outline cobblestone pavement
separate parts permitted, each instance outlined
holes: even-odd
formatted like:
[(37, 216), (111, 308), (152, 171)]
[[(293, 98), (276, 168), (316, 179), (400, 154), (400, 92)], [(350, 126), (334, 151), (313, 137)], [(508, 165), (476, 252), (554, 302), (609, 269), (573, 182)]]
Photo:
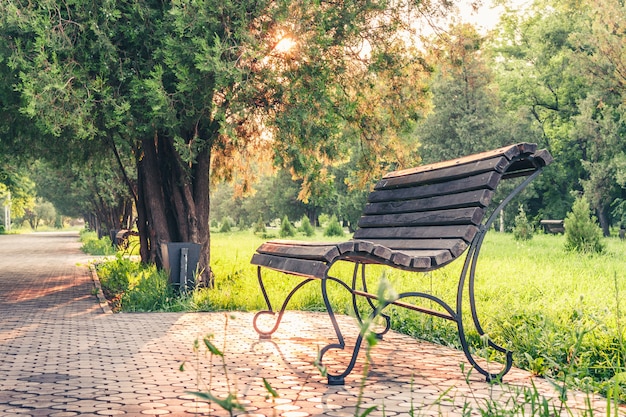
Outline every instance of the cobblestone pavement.
[[(480, 415), (494, 399), (500, 409), (513, 409), (520, 403), (522, 388), (531, 386), (531, 375), (517, 369), (511, 370), (504, 386), (489, 385), (478, 375), (464, 376), (460, 365), (466, 361), (460, 352), (409, 338), (392, 332), (373, 349), (369, 377), (361, 390), (362, 358), (344, 386), (328, 386), (312, 363), (319, 348), (327, 343), (332, 330), (325, 313), (288, 312), (282, 325), (272, 340), (259, 340), (251, 325), (252, 313), (154, 313), (112, 314), (98, 300), (87, 264), (89, 258), (81, 253), (76, 233), (47, 233), (43, 234), (0, 236), (0, 416), (64, 416), (167, 415), (181, 416), (228, 415), (223, 409), (188, 392), (211, 389), (212, 394), (223, 398), (230, 392), (234, 393), (250, 416), (351, 416), (372, 406), (378, 407), (371, 416), (443, 416)], [(605, 399), (569, 391), (567, 404), (551, 415), (583, 415), (588, 400), (597, 415), (607, 415)], [(213, 343), (224, 352), (224, 362), (207, 354), (201, 341), (199, 353), (194, 353), (194, 340), (213, 334)], [(560, 404), (550, 384), (542, 379), (533, 379), (536, 389), (556, 408)], [(279, 398), (269, 399), (264, 379), (278, 392)], [(340, 317), (341, 326), (354, 327), (352, 318)]]

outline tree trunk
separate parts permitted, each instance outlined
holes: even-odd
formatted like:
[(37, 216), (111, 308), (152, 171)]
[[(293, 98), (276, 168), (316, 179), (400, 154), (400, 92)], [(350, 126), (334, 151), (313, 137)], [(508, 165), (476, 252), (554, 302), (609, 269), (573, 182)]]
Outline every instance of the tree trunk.
[(206, 149), (198, 154), (194, 163), (189, 166), (183, 162), (173, 146), (173, 140), (165, 136), (155, 136), (154, 140), (146, 138), (142, 141), (143, 154), (137, 161), (138, 172), (137, 203), (138, 219), (138, 228), (140, 233), (142, 260), (156, 263), (159, 268), (163, 267), (163, 257), (161, 246), (168, 242), (193, 242), (201, 245), (197, 282), (202, 286), (213, 287), (213, 276), (210, 266), (209, 191), (210, 150)]
[(143, 169), (142, 181), (143, 179), (143, 190), (145, 194), (145, 204), (147, 209), (149, 228), (148, 226), (150, 245), (150, 258), (154, 260), (158, 268), (163, 268), (163, 258), (161, 249), (163, 244), (172, 241), (168, 226), (168, 219), (166, 215), (165, 201), (162, 183), (162, 177), (158, 162), (157, 138), (155, 134), (155, 139), (145, 138), (142, 139), (143, 159), (142, 167)]
[(598, 215), (598, 219), (603, 232), (604, 237), (609, 237), (610, 235), (610, 227), (608, 219), (606, 214), (606, 210), (602, 209), (598, 209), (600, 210), (597, 210)]
[(150, 248), (149, 246), (150, 242), (148, 234), (149, 228), (149, 223), (145, 198), (144, 188), (142, 158), (139, 157), (139, 152), (137, 152), (136, 166), (137, 172), (137, 197), (136, 202), (137, 216), (137, 225), (140, 242), (140, 253), (141, 261), (146, 264), (154, 262), (154, 259), (150, 259)]
[(196, 205), (195, 209), (197, 221), (197, 243), (201, 244), (201, 249), (199, 265), (199, 270), (201, 274), (198, 278), (201, 283), (206, 286), (212, 288), (214, 283), (214, 277), (210, 265), (210, 231), (209, 222), (210, 210), (209, 173), (211, 154), (209, 148), (205, 151), (200, 153), (197, 158), (197, 163), (194, 170), (194, 174), (193, 195)]

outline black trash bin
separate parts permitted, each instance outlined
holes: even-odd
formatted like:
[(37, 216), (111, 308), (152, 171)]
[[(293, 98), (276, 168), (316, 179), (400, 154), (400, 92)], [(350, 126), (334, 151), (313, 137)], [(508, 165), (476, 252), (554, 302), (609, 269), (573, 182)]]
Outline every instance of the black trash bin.
[(200, 253), (201, 245), (190, 242), (169, 242), (162, 245), (162, 249), (164, 268), (168, 271), (170, 283), (182, 290), (192, 289), (195, 285), (195, 275)]

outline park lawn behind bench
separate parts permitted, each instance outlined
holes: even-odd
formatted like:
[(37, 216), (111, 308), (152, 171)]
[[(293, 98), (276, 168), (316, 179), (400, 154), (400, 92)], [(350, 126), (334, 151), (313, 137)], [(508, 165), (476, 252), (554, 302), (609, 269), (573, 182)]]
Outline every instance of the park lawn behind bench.
[[(564, 251), (564, 236), (536, 234), (531, 241), (518, 242), (509, 234), (490, 232), (486, 237), (478, 262), (476, 288), (477, 306), (484, 329), (492, 338), (515, 352), (514, 365), (540, 374), (560, 378), (565, 375), (580, 388), (605, 390), (614, 375), (624, 371), (625, 344), (623, 340), (624, 310), (626, 303), (626, 243), (616, 238), (606, 239), (607, 249), (603, 255), (584, 255)], [(256, 277), (256, 267), (250, 264), (250, 259), (256, 248), (268, 238), (255, 235), (250, 231), (212, 234), (212, 267), (216, 276), (216, 290), (197, 290), (185, 300), (171, 303), (161, 309), (181, 311), (258, 310), (265, 307)], [(423, 291), (430, 291), (447, 300), (455, 296), (462, 260), (427, 274), (410, 273), (376, 266), (379, 271), (370, 276), (385, 276), (397, 292), (416, 290), (415, 280), (420, 280)], [(391, 309), (393, 328), (412, 336), (453, 346), (457, 344), (456, 326), (448, 321), (401, 309)], [(324, 311), (316, 281), (296, 294), (288, 309)], [(286, 294), (293, 285), (287, 285), (289, 276), (266, 270), (266, 284), (270, 294)], [(337, 293), (332, 297), (338, 312), (351, 313), (351, 303), (345, 290), (330, 287)], [(352, 264), (337, 264), (330, 272), (351, 279)], [(319, 234), (311, 238), (296, 237), (300, 239), (324, 241), (340, 241), (348, 238), (326, 238)]]

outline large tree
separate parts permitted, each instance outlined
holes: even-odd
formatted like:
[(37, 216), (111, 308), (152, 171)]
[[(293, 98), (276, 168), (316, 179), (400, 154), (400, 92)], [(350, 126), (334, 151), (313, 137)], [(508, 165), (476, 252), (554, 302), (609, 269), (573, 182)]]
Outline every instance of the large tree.
[[(95, 144), (94, 151), (135, 156), (137, 182), (127, 181), (137, 204), (142, 260), (162, 264), (161, 244), (172, 241), (191, 241), (202, 245), (200, 268), (203, 282), (211, 284), (209, 233), (209, 181), (247, 172), (247, 166), (267, 147), (276, 150), (276, 163), (292, 170), (292, 175), (303, 179), (302, 200), (315, 196), (316, 185), (324, 182), (333, 160), (344, 158), (357, 142), (361, 153), (357, 163), (369, 172), (377, 172), (383, 164), (373, 161), (389, 161), (393, 155), (409, 155), (402, 138), (394, 133), (406, 128), (405, 118), (416, 118), (415, 108), (421, 104), (421, 92), (414, 84), (418, 62), (406, 41), (421, 1), (353, 0), (332, 3), (312, 1), (228, 0), (163, 1), (153, 0), (115, 1), (40, 1), (7, 0), (0, 3), (0, 32), (2, 36), (2, 73), (19, 97), (19, 114), (29, 118), (45, 140), (67, 150), (83, 149), (87, 143)], [(381, 84), (380, 73), (392, 83)]]

